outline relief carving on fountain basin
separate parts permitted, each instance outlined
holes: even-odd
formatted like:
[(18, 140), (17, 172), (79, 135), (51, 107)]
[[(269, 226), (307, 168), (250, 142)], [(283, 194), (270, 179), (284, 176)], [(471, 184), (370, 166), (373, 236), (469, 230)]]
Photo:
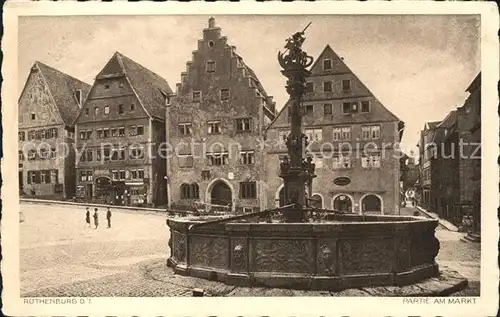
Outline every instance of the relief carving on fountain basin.
[(372, 273), (389, 273), (392, 271), (394, 260), (394, 243), (392, 237), (373, 237), (369, 239), (346, 239), (340, 241), (341, 273), (342, 275), (349, 274)]
[(179, 262), (185, 263), (186, 261), (186, 236), (178, 232), (172, 231), (172, 246), (171, 251), (173, 255), (173, 258)]
[(337, 239), (319, 239), (318, 242), (317, 258), (318, 274), (323, 275), (329, 276), (336, 275), (337, 255)]
[(232, 238), (231, 241), (231, 272), (248, 272), (248, 257), (247, 238)]
[(194, 266), (227, 269), (228, 267), (228, 258), (229, 254), (228, 250), (229, 246), (229, 242), (226, 237), (208, 236), (194, 235), (190, 237), (190, 265)]
[(313, 245), (314, 240), (303, 240), (269, 239), (263, 240), (259, 239), (251, 240), (253, 259), (252, 271), (259, 272), (294, 273), (314, 273), (314, 262), (315, 257)]

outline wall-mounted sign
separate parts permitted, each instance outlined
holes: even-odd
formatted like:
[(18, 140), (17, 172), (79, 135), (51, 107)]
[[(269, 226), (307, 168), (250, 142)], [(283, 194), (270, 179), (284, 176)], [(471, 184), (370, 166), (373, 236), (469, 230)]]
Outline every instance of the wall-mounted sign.
[(351, 181), (350, 178), (346, 177), (336, 177), (333, 182), (337, 185), (340, 186), (345, 186), (349, 184), (350, 184)]

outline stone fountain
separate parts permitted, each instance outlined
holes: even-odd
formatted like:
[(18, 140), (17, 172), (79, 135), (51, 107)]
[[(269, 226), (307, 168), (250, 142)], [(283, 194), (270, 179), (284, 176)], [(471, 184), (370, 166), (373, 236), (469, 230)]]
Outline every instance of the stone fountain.
[(219, 281), (230, 285), (255, 286), (332, 291), (365, 286), (408, 285), (440, 274), (435, 259), (439, 250), (439, 243), (434, 234), (439, 221), (414, 217), (346, 214), (332, 210), (317, 209), (309, 206), (311, 190), (315, 167), (310, 158), (305, 160), (303, 150), (307, 145), (307, 138), (302, 132), (302, 101), (305, 91), (305, 81), (309, 73), (307, 69), (314, 60), (302, 50), (305, 29), (287, 40), (285, 52), (277, 54), (283, 75), (288, 79), (286, 89), (292, 102), (291, 113), (291, 132), (287, 139), (288, 155), (280, 165), (280, 176), (284, 181), (285, 206), (264, 211), (227, 217), (195, 217), (167, 220), (170, 233), (169, 245), (171, 252), (166, 264), (179, 274)]

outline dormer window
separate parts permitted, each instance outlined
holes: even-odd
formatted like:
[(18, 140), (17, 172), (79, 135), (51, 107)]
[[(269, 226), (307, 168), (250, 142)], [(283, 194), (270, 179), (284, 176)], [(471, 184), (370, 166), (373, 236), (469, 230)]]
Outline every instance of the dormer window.
[(323, 60), (323, 70), (331, 70), (332, 68), (332, 60), (328, 59), (324, 59), (326, 60)]
[(361, 111), (362, 113), (366, 113), (370, 112), (370, 101), (362, 101), (361, 104)]
[(214, 73), (215, 71), (215, 61), (207, 61), (206, 66), (206, 72), (209, 73)]

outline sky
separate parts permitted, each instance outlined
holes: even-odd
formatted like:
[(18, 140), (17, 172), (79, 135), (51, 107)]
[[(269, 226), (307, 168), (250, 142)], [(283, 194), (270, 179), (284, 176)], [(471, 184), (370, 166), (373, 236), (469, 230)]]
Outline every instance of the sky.
[[(311, 25), (306, 32), (306, 40), (302, 48), (310, 55), (316, 58), (328, 43), (347, 65), (383, 104), (406, 124), (402, 142), (403, 151), (416, 151), (420, 131), (426, 122), (442, 120), (452, 110), (462, 105), (467, 95), (465, 90), (480, 70), (480, 16), (465, 15), (325, 15), (303, 16), (287, 15), (279, 16), (261, 15), (229, 16), (215, 16), (217, 26), (222, 27), (222, 35), (228, 36), (228, 44), (236, 46), (236, 51), (255, 72), (268, 94), (273, 95), (279, 110), (287, 100), (285, 88), (286, 78), (281, 75), (276, 53), (284, 47), (285, 39), (312, 21)], [(114, 53), (118, 51), (165, 78), (175, 91), (175, 86), (197, 46), (197, 41), (202, 38), (202, 30), (208, 26), (208, 16), (199, 15), (176, 16), (89, 16), (19, 17), (18, 88), (20, 94), (33, 63), (39, 61), (90, 84)]]

